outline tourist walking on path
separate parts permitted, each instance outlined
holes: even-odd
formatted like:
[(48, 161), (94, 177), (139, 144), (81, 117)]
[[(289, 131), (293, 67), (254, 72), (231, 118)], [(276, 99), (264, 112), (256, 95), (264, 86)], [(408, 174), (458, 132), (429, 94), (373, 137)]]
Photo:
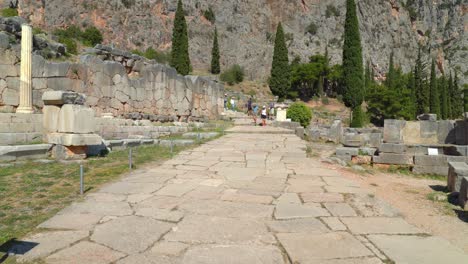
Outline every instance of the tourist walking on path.
[(257, 122), (258, 107), (256, 104), (253, 108), (253, 113), (254, 125), (257, 125), (256, 121)]
[(227, 110), (227, 104), (228, 100), (227, 102), (228, 98), (227, 100), (227, 94), (225, 94), (224, 97), (224, 109)]
[(251, 112), (253, 111), (252, 106), (252, 97), (250, 97), (247, 103), (247, 112), (248, 116), (252, 116), (253, 113)]
[(275, 111), (274, 106), (274, 104), (275, 103), (271, 102), (269, 108), (269, 118), (270, 120), (274, 120)]
[(231, 97), (230, 104), (231, 102), (231, 108), (234, 112), (235, 108), (235, 102), (234, 97)]
[(262, 124), (262, 126), (266, 126), (267, 112), (266, 106), (263, 106), (261, 114)]

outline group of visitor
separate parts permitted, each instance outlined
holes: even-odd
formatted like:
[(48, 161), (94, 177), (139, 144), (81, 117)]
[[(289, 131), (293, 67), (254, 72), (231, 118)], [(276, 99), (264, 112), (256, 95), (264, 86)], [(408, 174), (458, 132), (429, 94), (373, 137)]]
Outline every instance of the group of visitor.
[[(266, 120), (268, 119), (273, 120), (274, 118), (275, 113), (274, 102), (270, 103), (268, 110), (265, 105), (262, 106), (262, 110), (260, 111), (260, 115), (262, 122), (262, 126), (266, 126)], [(247, 103), (247, 107), (248, 111), (247, 110), (248, 115), (252, 117), (255, 125), (257, 124), (257, 119), (259, 111), (259, 106), (255, 104), (253, 104), (252, 99), (252, 97), (250, 97)]]
[[(229, 99), (227, 94), (225, 94), (224, 97), (224, 109), (226, 110), (230, 110), (235, 111), (236, 107), (236, 102), (234, 98), (235, 97), (232, 97)], [(228, 99), (229, 101), (229, 106), (228, 103)]]

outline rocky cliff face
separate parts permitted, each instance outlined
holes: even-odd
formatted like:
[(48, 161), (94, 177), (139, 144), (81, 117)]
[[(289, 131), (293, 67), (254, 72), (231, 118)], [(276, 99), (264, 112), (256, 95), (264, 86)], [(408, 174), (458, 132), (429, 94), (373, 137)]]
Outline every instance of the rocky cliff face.
[[(209, 65), (213, 30), (216, 25), (220, 34), (221, 62), (223, 66), (239, 64), (246, 68), (247, 76), (252, 79), (264, 79), (268, 76), (272, 56), (274, 32), (278, 22), (282, 21), (288, 36), (288, 42), (291, 58), (297, 55), (305, 60), (308, 56), (318, 53), (324, 53), (327, 46), (333, 63), (341, 63), (342, 36), (345, 13), (345, 0), (185, 0), (184, 5), (186, 10), (190, 37), (190, 55), (195, 69), (207, 69)], [(439, 70), (446, 72), (450, 69), (456, 69), (465, 83), (468, 78), (468, 37), (466, 33), (468, 29), (468, 3), (464, 0), (357, 0), (362, 40), (365, 58), (371, 61), (377, 73), (385, 73), (390, 52), (394, 50), (396, 56), (395, 61), (408, 71), (413, 65), (419, 44), (438, 59)], [(75, 0), (19, 0), (19, 11), (21, 16), (30, 20), (33, 25), (50, 30), (59, 27), (65, 27), (71, 24), (84, 25), (94, 24), (105, 34), (105, 43), (112, 43), (121, 48), (142, 50), (150, 46), (163, 50), (169, 49), (171, 45), (172, 24), (177, 0), (105, 0), (97, 1)], [(202, 13), (211, 6), (216, 18), (214, 23), (207, 20)], [(0, 4), (4, 5), (14, 0), (0, 0)]]

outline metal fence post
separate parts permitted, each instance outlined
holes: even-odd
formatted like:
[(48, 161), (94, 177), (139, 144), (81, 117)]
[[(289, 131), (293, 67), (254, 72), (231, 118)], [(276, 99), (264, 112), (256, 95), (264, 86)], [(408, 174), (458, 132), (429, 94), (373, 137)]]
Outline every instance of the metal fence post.
[(130, 148), (129, 151), (129, 169), (132, 170), (132, 162), (133, 164), (132, 159), (132, 148)]
[(84, 191), (84, 169), (82, 164), (80, 164), (80, 195), (83, 195)]

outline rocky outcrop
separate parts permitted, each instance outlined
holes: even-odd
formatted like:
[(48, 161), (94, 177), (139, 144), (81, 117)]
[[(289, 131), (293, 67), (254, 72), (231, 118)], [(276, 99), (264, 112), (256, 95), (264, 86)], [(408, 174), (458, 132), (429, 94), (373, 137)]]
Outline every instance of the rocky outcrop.
[[(301, 0), (283, 1), (261, 0), (254, 1), (224, 0), (215, 1), (200, 0), (196, 1), (184, 1), (189, 28), (190, 40), (190, 55), (195, 68), (209, 68), (212, 37), (215, 25), (218, 29), (221, 52), (221, 62), (223, 67), (237, 63), (247, 68), (247, 77), (253, 79), (264, 78), (268, 75), (272, 56), (274, 32), (277, 23), (282, 21), (286, 32), (291, 58), (297, 55), (305, 60), (311, 55), (324, 52), (327, 46), (333, 63), (340, 63), (345, 7), (345, 0)], [(466, 24), (468, 6), (465, 1), (455, 0), (419, 0), (410, 5), (408, 0), (357, 0), (357, 4), (365, 59), (370, 61), (378, 74), (383, 75), (388, 67), (388, 59), (391, 51), (395, 50), (396, 62), (406, 71), (410, 69), (414, 63), (419, 43), (437, 59), (440, 70), (447, 72), (449, 68), (456, 69), (465, 81), (468, 77), (468, 67), (466, 63), (468, 38)], [(85, 25), (93, 24), (104, 32), (106, 43), (113, 43), (122, 48), (130, 50), (136, 48), (142, 50), (150, 46), (163, 50), (169, 49), (171, 45), (172, 24), (177, 1), (149, 0), (105, 0), (99, 1), (71, 0), (50, 0), (46, 1), (26, 0), (19, 0), (19, 11), (22, 17), (29, 19), (35, 26), (45, 28), (49, 30), (74, 24)], [(214, 24), (203, 17), (203, 11), (211, 7), (216, 17)], [(4, 6), (11, 0), (3, 0)]]

